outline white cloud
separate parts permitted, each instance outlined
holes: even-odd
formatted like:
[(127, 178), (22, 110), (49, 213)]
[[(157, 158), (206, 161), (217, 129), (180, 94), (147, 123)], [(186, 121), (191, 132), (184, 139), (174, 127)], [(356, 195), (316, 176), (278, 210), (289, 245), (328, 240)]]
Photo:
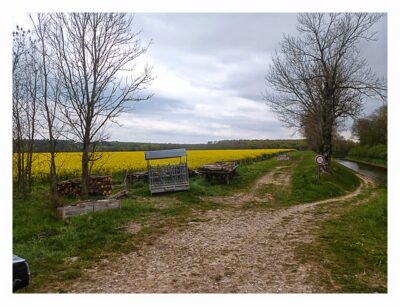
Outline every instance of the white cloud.
[[(154, 43), (147, 54), (148, 60), (154, 67), (154, 72), (157, 77), (151, 87), (155, 95), (153, 101), (149, 101), (145, 111), (138, 107), (129, 124), (134, 124), (137, 131), (146, 131), (141, 134), (144, 139), (155, 137), (161, 141), (166, 137), (173, 139), (202, 139), (202, 141), (229, 138), (291, 138), (300, 136), (283, 127), (261, 98), (265, 88), (264, 77), (273, 54), (284, 32), (294, 32), (296, 15), (292, 14), (240, 14), (236, 15), (200, 14), (138, 14), (138, 21), (143, 23), (145, 33), (149, 36), (154, 35)], [(374, 59), (385, 66), (385, 58), (381, 56)], [(174, 104), (168, 104), (167, 99), (175, 100)], [(160, 103), (167, 103), (160, 111)]]
[[(122, 126), (110, 125), (109, 133), (112, 140), (155, 142), (171, 141), (200, 142), (220, 139), (289, 138), (298, 137), (294, 132), (283, 127), (261, 98), (265, 88), (264, 77), (274, 51), (279, 45), (283, 33), (295, 33), (296, 14), (256, 14), (140, 14), (135, 15), (135, 31), (142, 29), (141, 37), (143, 46), (153, 40), (147, 53), (138, 58), (136, 73), (141, 73), (145, 64), (152, 66), (155, 79), (149, 89), (155, 95), (150, 101), (135, 104), (133, 112), (124, 114), (118, 119)], [(379, 26), (380, 40), (373, 48), (362, 48), (365, 55), (381, 75), (386, 73), (386, 25), (383, 21)], [(28, 20), (18, 15), (15, 20)], [(371, 103), (371, 109), (377, 103)]]
[[(276, 126), (276, 120), (264, 102), (244, 98), (239, 95), (240, 90), (233, 90), (223, 86), (234, 71), (240, 71), (238, 63), (225, 64), (218, 62), (214, 57), (201, 56), (186, 54), (184, 58), (185, 65), (178, 65), (175, 69), (171, 68), (171, 62), (165, 62), (153, 58), (152, 63), (155, 68), (156, 79), (152, 85), (152, 90), (155, 94), (154, 98), (146, 103), (145, 110), (138, 105), (135, 112), (123, 115), (120, 120), (125, 129), (135, 131), (135, 136), (142, 135), (143, 141), (152, 135), (179, 134), (187, 138), (192, 136), (196, 139), (201, 136), (203, 141), (217, 139), (248, 138), (274, 138), (264, 127), (272, 124)], [(159, 103), (157, 99), (172, 99), (178, 102), (172, 106), (165, 107)], [(115, 129), (112, 136), (129, 140), (129, 133), (123, 134)], [(242, 125), (247, 122), (260, 125), (260, 129), (250, 130)], [(157, 141), (162, 142), (159, 137)], [(163, 107), (161, 112), (159, 107)], [(208, 78), (204, 76), (213, 76)]]

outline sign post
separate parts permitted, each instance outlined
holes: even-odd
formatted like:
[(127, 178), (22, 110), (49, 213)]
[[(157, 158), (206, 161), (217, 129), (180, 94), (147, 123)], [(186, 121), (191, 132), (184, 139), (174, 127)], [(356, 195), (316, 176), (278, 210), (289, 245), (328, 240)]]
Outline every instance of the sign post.
[(315, 157), (315, 161), (317, 164), (318, 181), (319, 184), (320, 180), (320, 177), (321, 167), (324, 165), (325, 161), (324, 157), (322, 155), (318, 155)]

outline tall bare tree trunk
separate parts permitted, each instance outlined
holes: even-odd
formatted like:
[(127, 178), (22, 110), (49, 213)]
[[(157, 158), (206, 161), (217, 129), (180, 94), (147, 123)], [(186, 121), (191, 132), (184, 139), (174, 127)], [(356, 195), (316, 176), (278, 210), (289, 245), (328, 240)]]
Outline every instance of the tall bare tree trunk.
[(325, 103), (321, 106), (322, 111), (321, 115), (322, 119), (321, 132), (322, 138), (322, 142), (321, 146), (323, 151), (318, 153), (323, 154), (325, 162), (323, 168), (325, 172), (330, 172), (331, 168), (332, 146), (332, 141), (333, 129), (335, 125), (335, 119), (333, 116), (334, 112), (333, 107), (334, 102), (333, 91), (329, 82), (330, 81), (326, 81), (324, 87), (325, 92), (324, 97)]
[(34, 139), (36, 135), (36, 131), (37, 117), (36, 118), (37, 104), (38, 72), (38, 64), (35, 49), (35, 41), (31, 40), (30, 31), (26, 31), (17, 26), (17, 30), (13, 34), (13, 69), (12, 73), (13, 81), (13, 137), (16, 144), (17, 166), (18, 191), (23, 193), (24, 197), (32, 191), (33, 180), (32, 176), (33, 150)]
[(57, 175), (55, 159), (56, 146), (56, 142), (53, 133), (54, 125), (53, 127), (54, 122), (54, 118), (55, 114), (51, 112), (48, 103), (48, 74), (46, 62), (45, 46), (43, 33), (41, 38), (42, 48), (42, 62), (43, 68), (44, 88), (43, 97), (46, 116), (47, 125), (49, 137), (50, 164), (50, 173), (49, 177), (50, 185), (50, 191), (52, 199), (53, 204), (56, 205), (58, 204), (57, 179)]
[(81, 198), (83, 199), (87, 199), (89, 195), (89, 179), (90, 181), (89, 172), (89, 153), (90, 143), (87, 136), (83, 144), (82, 155), (82, 181)]
[(57, 188), (57, 175), (55, 159), (55, 153), (54, 144), (51, 144), (52, 150), (51, 148), (50, 157), (50, 191), (52, 198), (51, 200), (53, 205), (58, 205), (59, 200)]
[(332, 126), (334, 125), (327, 122), (325, 122), (324, 124), (323, 122), (322, 133), (322, 152), (320, 152), (324, 157), (325, 163), (323, 168), (325, 172), (330, 172), (331, 168), (332, 146)]
[(33, 181), (32, 173), (33, 155), (33, 138), (29, 140), (29, 146), (27, 155), (27, 193), (31, 193), (32, 189)]
[[(48, 14), (37, 13), (36, 17), (30, 16), (38, 41), (39, 46), (38, 50), (40, 55), (41, 64), (40, 75), (41, 85), (40, 99), (42, 110), (42, 116), (45, 121), (44, 127), (46, 128), (48, 133), (49, 145), (48, 149), (50, 154), (49, 189), (51, 197), (51, 201), (54, 206), (58, 206), (57, 178), (56, 159), (56, 135), (60, 132), (56, 125), (59, 97), (60, 83), (55, 74), (56, 70), (49, 60), (52, 54), (51, 45), (49, 44), (50, 26), (51, 26), (50, 17)], [(53, 75), (53, 81), (51, 79)]]

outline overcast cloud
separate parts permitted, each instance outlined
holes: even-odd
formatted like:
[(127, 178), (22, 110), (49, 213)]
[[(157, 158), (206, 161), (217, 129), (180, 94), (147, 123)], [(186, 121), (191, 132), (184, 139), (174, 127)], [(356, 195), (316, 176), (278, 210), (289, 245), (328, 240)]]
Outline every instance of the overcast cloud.
[[(265, 89), (264, 77), (273, 54), (278, 47), (284, 33), (295, 34), (296, 14), (273, 14), (269, 13), (235, 14), (226, 13), (210, 14), (152, 14), (135, 14), (135, 25), (143, 30), (142, 39), (144, 43), (153, 41), (144, 59), (153, 66), (155, 79), (151, 87), (154, 96), (151, 100), (136, 104), (133, 112), (122, 115), (120, 119), (121, 126), (111, 126), (111, 139), (123, 141), (166, 142), (177, 142), (194, 143), (225, 139), (260, 139), (295, 138), (300, 136), (294, 132), (282, 126), (262, 99), (262, 93)], [(376, 26), (378, 41), (362, 45), (362, 50), (369, 63), (380, 76), (386, 76), (387, 64), (386, 17)], [(371, 100), (366, 106), (365, 113), (369, 113), (381, 104)], [(351, 120), (346, 123), (350, 126)]]
[[(135, 26), (143, 31), (141, 35), (143, 44), (153, 41), (150, 48), (142, 60), (150, 64), (156, 77), (150, 89), (155, 94), (149, 101), (136, 103), (132, 112), (123, 114), (119, 119), (121, 126), (113, 125), (109, 127), (110, 140), (152, 142), (204, 143), (211, 140), (232, 139), (266, 139), (299, 138), (298, 134), (282, 126), (262, 99), (262, 93), (265, 89), (264, 78), (272, 56), (278, 47), (284, 33), (292, 34), (296, 32), (296, 14), (254, 13), (226, 13), (204, 14), (193, 13), (181, 14), (140, 13), (135, 15)], [(386, 16), (376, 27), (378, 41), (362, 45), (362, 51), (373, 69), (381, 76), (386, 76), (387, 60)], [(369, 113), (381, 104), (370, 100), (364, 112)]]

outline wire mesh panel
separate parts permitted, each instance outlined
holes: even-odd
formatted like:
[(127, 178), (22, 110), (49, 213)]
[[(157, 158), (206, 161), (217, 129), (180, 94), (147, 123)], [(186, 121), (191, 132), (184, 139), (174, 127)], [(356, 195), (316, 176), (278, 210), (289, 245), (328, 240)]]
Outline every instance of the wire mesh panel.
[(182, 163), (175, 165), (160, 165), (154, 166), (148, 165), (149, 185), (151, 194), (161, 192), (172, 191), (185, 190), (189, 190), (189, 181), (188, 168), (186, 163)]
[[(149, 188), (151, 194), (161, 192), (185, 190), (189, 190), (189, 179), (187, 161), (187, 154), (185, 149), (176, 149), (172, 150), (146, 151), (145, 158), (148, 163), (148, 170)], [(150, 160), (173, 158), (177, 157), (181, 158), (178, 164), (158, 165), (152, 166)], [(182, 162), (182, 157), (186, 157), (184, 162)]]

